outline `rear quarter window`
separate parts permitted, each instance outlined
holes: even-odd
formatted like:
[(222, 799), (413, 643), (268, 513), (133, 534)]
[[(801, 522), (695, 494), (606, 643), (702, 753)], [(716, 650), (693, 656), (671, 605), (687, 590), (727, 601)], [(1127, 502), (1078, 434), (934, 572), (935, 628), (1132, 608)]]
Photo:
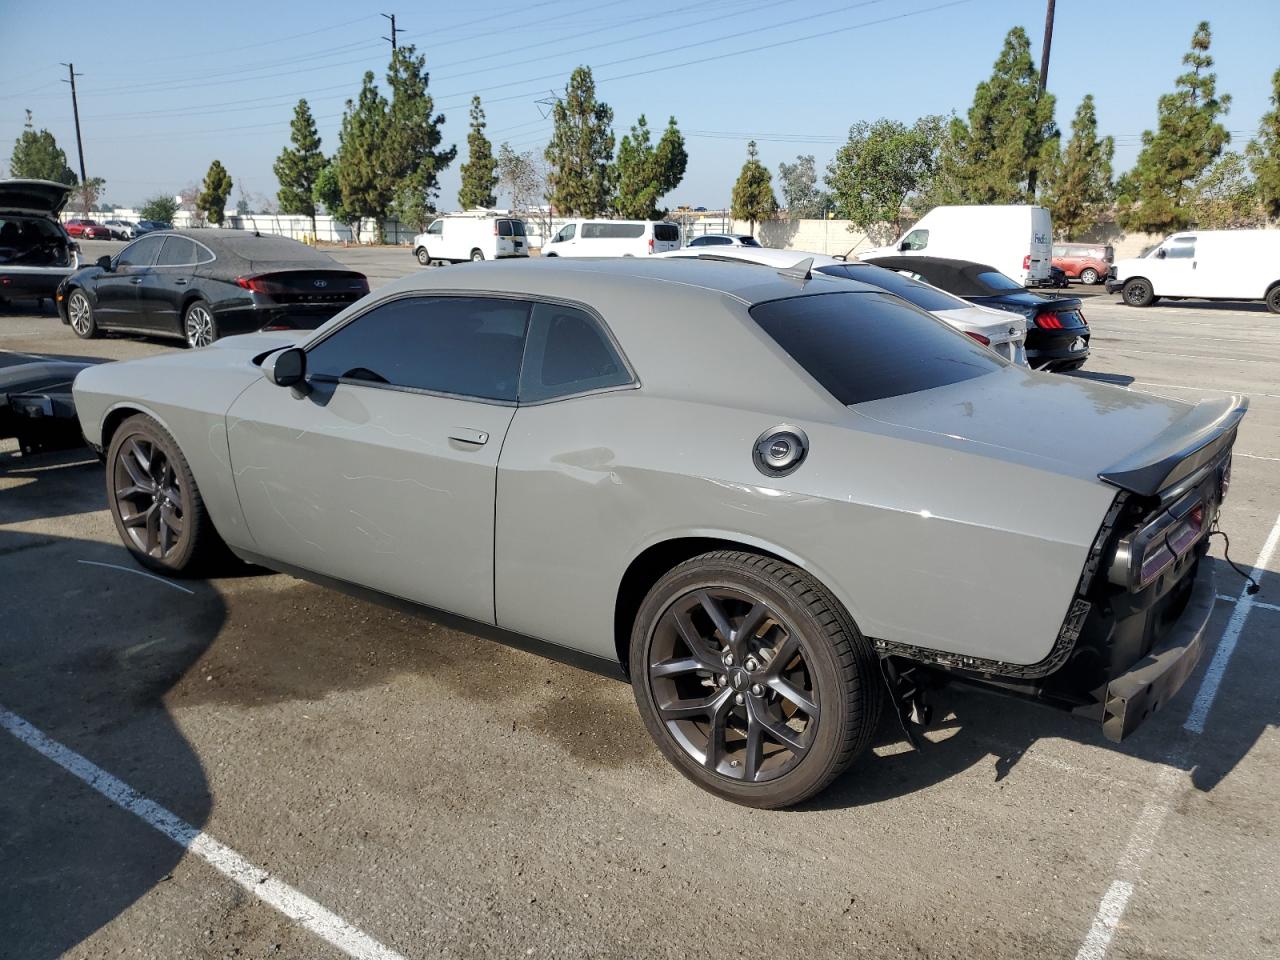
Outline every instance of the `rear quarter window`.
[(852, 405), (921, 391), (979, 377), (999, 369), (1006, 364), (994, 354), (920, 310), (887, 294), (854, 292), (796, 297), (757, 304), (749, 310), (753, 320), (842, 405)]

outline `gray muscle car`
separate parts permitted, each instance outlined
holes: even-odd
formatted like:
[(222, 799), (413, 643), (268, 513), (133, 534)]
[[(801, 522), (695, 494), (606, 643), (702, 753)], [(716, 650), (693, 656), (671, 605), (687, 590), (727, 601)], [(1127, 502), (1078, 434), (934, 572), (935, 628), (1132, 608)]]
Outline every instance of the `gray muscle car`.
[(227, 548), (241, 559), (382, 599), (629, 676), (643, 720), (662, 752), (692, 781), (733, 801), (770, 808), (796, 803), (822, 789), (867, 746), (883, 705), (917, 721), (927, 714), (917, 692), (939, 679), (965, 680), (1092, 717), (1115, 740), (1172, 697), (1196, 663), (1215, 592), (1206, 541), (1229, 482), (1231, 448), (1247, 402), (1240, 398), (1189, 404), (1016, 367), (892, 294), (853, 281), (755, 265), (639, 259), (494, 263), (411, 275), (354, 304), (317, 330), (235, 336), (198, 350), (88, 368), (75, 381), (75, 402), (86, 438), (105, 453), (109, 505), (124, 544), (140, 563), (173, 576), (194, 573)]

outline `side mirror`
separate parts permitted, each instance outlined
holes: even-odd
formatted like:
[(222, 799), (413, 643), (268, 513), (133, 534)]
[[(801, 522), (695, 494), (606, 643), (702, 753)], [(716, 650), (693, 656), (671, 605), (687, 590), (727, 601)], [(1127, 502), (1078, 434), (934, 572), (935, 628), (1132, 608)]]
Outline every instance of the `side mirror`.
[(1156, 254), (1157, 259), (1164, 259), (1167, 255), (1167, 251), (1164, 249), (1159, 249)]
[(306, 370), (306, 352), (298, 347), (290, 347), (272, 354), (263, 361), (262, 368), (265, 377), (272, 383), (281, 387), (294, 387), (302, 383)]
[(105, 255), (98, 258), (96, 262), (96, 266), (104, 270), (110, 272), (113, 268), (112, 259), (109, 255)]
[(904, 239), (898, 244), (897, 249), (900, 251), (906, 251), (910, 249), (910, 246), (908, 241)]

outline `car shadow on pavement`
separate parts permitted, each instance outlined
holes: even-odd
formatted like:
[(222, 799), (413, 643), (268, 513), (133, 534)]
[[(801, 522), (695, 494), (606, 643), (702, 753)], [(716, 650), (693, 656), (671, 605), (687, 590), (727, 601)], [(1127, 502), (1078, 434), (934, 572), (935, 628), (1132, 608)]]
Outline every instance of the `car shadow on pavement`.
[[(1034, 703), (1013, 699), (963, 684), (952, 684), (933, 696), (935, 723), (927, 729), (920, 749), (910, 750), (896, 716), (886, 709), (874, 742), (876, 749), (865, 754), (827, 790), (805, 805), (805, 809), (831, 809), (875, 803), (923, 790), (976, 767), (987, 766), (993, 783), (1006, 779), (1040, 741), (1063, 740), (1187, 771), (1196, 790), (1211, 792), (1238, 766), (1268, 729), (1280, 726), (1280, 699), (1274, 693), (1275, 645), (1267, 640), (1280, 635), (1280, 610), (1255, 605), (1237, 640), (1201, 734), (1190, 733), (1182, 728), (1232, 616), (1234, 603), (1220, 599), (1209, 625), (1200, 664), (1179, 693), (1120, 745), (1103, 738), (1100, 725)], [(1219, 590), (1223, 596), (1237, 596), (1239, 580), (1225, 563), (1215, 560)], [(1262, 576), (1260, 598), (1280, 599), (1280, 573)]]
[[(201, 763), (161, 699), (218, 635), (226, 615), (218, 592), (202, 582), (165, 583), (144, 576), (119, 545), (104, 542), (99, 503), (87, 507), (86, 483), (98, 490), (102, 471), (96, 460), (81, 462), (75, 452), (21, 459), (0, 454), (2, 476), (27, 480), (0, 493), (0, 706), (200, 829), (212, 808), (209, 788)], [(0, 903), (0, 955), (40, 960), (68, 953), (170, 876), (186, 851), (8, 732), (0, 730)], [(65, 516), (76, 537), (46, 534), (44, 520)]]

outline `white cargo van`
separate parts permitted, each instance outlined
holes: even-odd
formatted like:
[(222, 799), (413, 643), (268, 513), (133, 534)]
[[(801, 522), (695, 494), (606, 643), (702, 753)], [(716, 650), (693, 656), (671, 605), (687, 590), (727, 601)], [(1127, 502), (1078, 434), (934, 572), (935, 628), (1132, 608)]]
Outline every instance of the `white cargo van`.
[(427, 230), (414, 238), (413, 253), (420, 264), (427, 265), (434, 261), (458, 262), (529, 256), (526, 232), (524, 220), (508, 217), (497, 217), (487, 214), (452, 214), (439, 217), (428, 226)]
[(1192, 299), (1225, 300), (1263, 300), (1271, 311), (1280, 314), (1280, 230), (1252, 230), (1192, 231), (1172, 235), (1142, 257), (1118, 260), (1106, 285), (1107, 292), (1122, 291), (1123, 301), (1132, 306), (1148, 306), (1163, 296)]
[(854, 255), (861, 259), (880, 257), (920, 255), (975, 261), (995, 266), (1000, 272), (1027, 286), (1048, 284), (1052, 253), (1052, 225), (1049, 211), (1043, 207), (1023, 205), (936, 206), (892, 245), (867, 251), (855, 251)]
[(565, 224), (542, 249), (542, 256), (583, 257), (645, 256), (680, 249), (680, 231), (677, 224), (669, 222), (577, 219)]

